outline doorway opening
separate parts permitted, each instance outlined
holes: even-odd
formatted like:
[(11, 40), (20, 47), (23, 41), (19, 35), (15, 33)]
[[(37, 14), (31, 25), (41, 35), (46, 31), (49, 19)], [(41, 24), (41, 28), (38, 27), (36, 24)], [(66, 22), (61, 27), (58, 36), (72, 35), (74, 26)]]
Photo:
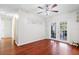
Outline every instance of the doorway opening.
[(15, 32), (15, 20), (17, 19), (16, 15), (9, 16), (5, 15), (1, 15), (3, 16), (0, 16), (0, 49), (3, 49), (12, 48), (14, 44), (15, 36), (14, 38), (15, 34), (14, 36)]

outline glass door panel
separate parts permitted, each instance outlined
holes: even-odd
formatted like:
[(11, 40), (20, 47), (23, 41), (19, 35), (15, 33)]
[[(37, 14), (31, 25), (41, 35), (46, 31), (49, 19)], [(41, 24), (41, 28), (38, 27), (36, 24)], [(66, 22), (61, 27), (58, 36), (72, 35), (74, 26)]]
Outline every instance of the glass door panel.
[(51, 38), (56, 38), (56, 23), (52, 23), (51, 28)]
[(67, 22), (60, 22), (60, 40), (67, 40)]

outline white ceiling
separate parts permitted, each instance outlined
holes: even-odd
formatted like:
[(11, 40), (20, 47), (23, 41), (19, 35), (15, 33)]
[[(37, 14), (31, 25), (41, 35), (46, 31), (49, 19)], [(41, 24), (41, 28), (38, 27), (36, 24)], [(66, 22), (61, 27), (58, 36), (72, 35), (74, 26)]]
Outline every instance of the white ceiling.
[[(41, 6), (43, 6), (43, 4), (0, 4), (0, 11), (4, 11), (12, 13), (16, 13), (20, 10), (24, 10), (23, 11), (32, 13), (36, 13), (40, 10), (36, 7)], [(53, 9), (60, 11), (58, 12), (60, 13), (65, 13), (74, 11), (79, 10), (79, 4), (58, 4), (58, 6)], [(52, 14), (53, 14), (53, 13), (52, 12)]]

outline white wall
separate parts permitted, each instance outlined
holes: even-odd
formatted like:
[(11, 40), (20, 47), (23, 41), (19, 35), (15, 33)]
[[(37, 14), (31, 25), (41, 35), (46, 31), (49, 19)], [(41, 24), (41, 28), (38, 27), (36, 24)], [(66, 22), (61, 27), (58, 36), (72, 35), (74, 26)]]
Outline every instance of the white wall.
[(76, 12), (71, 12), (73, 13), (63, 14), (56, 15), (47, 19), (48, 20), (47, 23), (47, 28), (48, 32), (47, 30), (48, 34), (48, 38), (51, 38), (51, 24), (54, 22), (56, 22), (57, 27), (56, 32), (57, 36), (56, 34), (56, 39), (59, 40), (60, 38), (60, 24), (59, 26), (60, 22), (66, 21), (68, 24), (67, 25), (67, 29), (68, 33), (67, 38), (68, 42), (70, 42), (70, 43), (74, 41), (79, 42), (79, 35), (78, 37), (79, 33), (79, 23), (76, 22), (76, 15), (77, 17)]
[(17, 20), (16, 21), (16, 26), (15, 24), (16, 28), (16, 33), (15, 31), (16, 35), (15, 33), (16, 37), (16, 41), (17, 45), (21, 45), (33, 42), (38, 40), (45, 39), (45, 23), (43, 19), (44, 18), (40, 18), (42, 17), (35, 15), (37, 14), (32, 14), (23, 12), (19, 12), (19, 17), (21, 17)]
[(67, 34), (67, 40), (70, 44), (71, 43), (74, 41), (79, 42), (79, 35), (78, 37), (79, 33), (79, 30), (78, 32), (79, 26), (78, 28), (79, 23), (76, 22), (76, 18), (77, 20), (76, 15), (77, 17), (76, 12), (69, 13), (65, 14), (61, 14), (57, 15), (51, 17), (43, 18), (35, 14), (22, 12), (19, 12), (19, 19), (17, 20), (16, 21), (15, 25), (16, 23), (15, 28), (16, 26), (15, 30), (16, 28), (15, 33), (15, 39), (17, 40), (15, 40), (17, 44), (17, 45), (21, 45), (33, 42), (38, 40), (47, 38), (51, 38), (51, 24), (54, 22), (56, 22), (57, 28), (56, 26), (57, 29), (56, 30), (57, 36), (56, 34), (56, 39), (59, 40), (60, 38), (60, 24), (59, 26), (60, 22), (66, 21), (68, 23), (67, 26), (68, 34), (67, 32), (68, 36)]

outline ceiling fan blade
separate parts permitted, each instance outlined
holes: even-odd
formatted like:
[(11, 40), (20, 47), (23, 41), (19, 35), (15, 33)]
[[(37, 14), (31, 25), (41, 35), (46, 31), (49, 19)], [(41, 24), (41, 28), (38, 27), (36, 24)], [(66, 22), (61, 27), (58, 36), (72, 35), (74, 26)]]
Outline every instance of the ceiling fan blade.
[(39, 14), (43, 12), (41, 12), (36, 13)]
[(45, 4), (45, 8), (46, 6), (48, 8), (50, 4)]
[(50, 11), (53, 12), (58, 12), (60, 11), (52, 10), (54, 11)]
[(43, 9), (43, 7), (38, 6), (38, 8)]
[(57, 4), (55, 4), (50, 7), (53, 8), (57, 6)]

